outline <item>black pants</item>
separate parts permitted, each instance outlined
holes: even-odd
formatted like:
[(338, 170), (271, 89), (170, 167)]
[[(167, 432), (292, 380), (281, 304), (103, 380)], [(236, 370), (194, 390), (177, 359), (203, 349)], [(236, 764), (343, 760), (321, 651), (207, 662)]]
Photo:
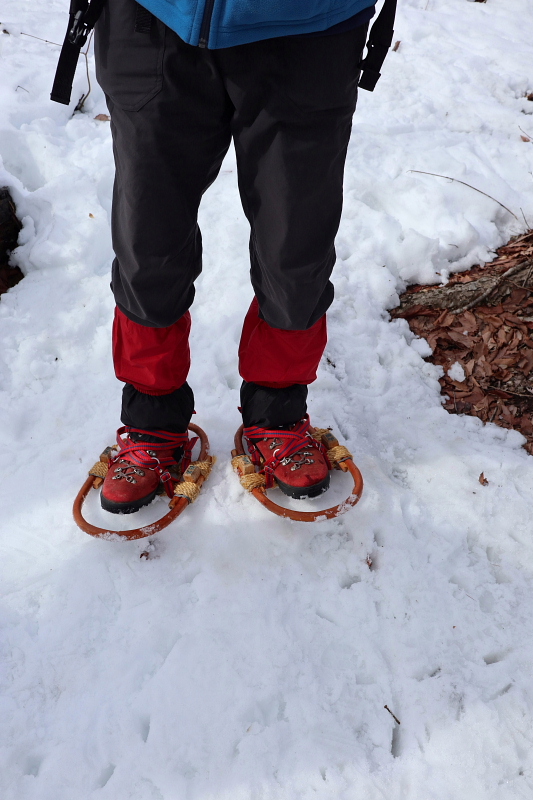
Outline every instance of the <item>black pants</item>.
[(334, 240), (341, 216), (344, 163), (357, 96), (357, 82), (367, 26), (340, 34), (316, 38), (284, 37), (213, 51), (191, 47), (154, 17), (149, 32), (135, 32), (137, 5), (131, 0), (111, 0), (97, 24), (95, 46), (98, 78), (110, 108), (116, 168), (111, 231), (116, 258), (113, 265), (112, 286), (118, 308), (133, 322), (156, 329), (171, 326), (185, 314), (194, 299), (194, 281), (201, 270), (201, 236), (196, 219), (201, 196), (214, 180), (233, 136), (236, 150), (240, 196), (250, 227), (251, 279), (262, 319), (274, 328), (290, 331), (306, 331), (322, 318), (334, 298), (330, 276), (335, 260)]

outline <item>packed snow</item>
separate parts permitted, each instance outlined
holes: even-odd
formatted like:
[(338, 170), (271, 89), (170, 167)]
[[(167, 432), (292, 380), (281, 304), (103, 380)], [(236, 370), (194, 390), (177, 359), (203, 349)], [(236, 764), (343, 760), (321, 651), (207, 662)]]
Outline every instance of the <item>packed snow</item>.
[[(533, 223), (533, 142), (533, 53), (531, 0), (400, 0), (395, 38), (402, 43), (389, 56), (375, 94), (361, 92), (349, 154), (327, 351), (309, 398), (313, 423), (332, 427), (353, 452), (365, 479), (364, 499), (341, 519), (308, 526), (277, 518), (243, 492), (229, 464), (233, 435), (239, 424), (237, 347), (242, 319), (252, 294), (247, 277), (247, 225), (238, 200), (234, 155), (231, 151), (200, 209), (206, 255), (193, 312), (191, 383), (196, 391), (196, 422), (207, 430), (218, 462), (199, 499), (164, 533), (138, 542), (97, 541), (78, 530), (71, 517), (72, 500), (103, 447), (115, 440), (121, 391), (110, 359), (110, 212), (113, 171), (109, 123), (94, 118), (107, 110), (88, 55), (91, 91), (82, 112), (72, 113), (88, 82), (81, 58), (70, 108), (48, 100), (65, 22), (68, 0), (3, 0), (0, 23), (0, 186), (9, 186), (24, 226), (13, 259), (26, 278), (0, 299), (1, 532), (0, 797), (4, 800), (508, 800), (533, 796), (533, 463), (519, 434), (443, 411), (438, 368), (424, 361), (431, 349), (388, 313), (408, 282), (445, 283), (450, 273), (493, 258), (494, 249)], [(131, 518), (109, 519), (93, 497), (86, 513), (97, 524), (131, 525)], [(335, 473), (331, 500), (350, 493), (348, 477)], [(144, 524), (166, 510), (162, 499), (138, 515)]]
[(465, 381), (466, 375), (463, 367), (459, 362), (455, 362), (448, 370), (447, 373), (451, 379), (456, 381), (461, 382)]

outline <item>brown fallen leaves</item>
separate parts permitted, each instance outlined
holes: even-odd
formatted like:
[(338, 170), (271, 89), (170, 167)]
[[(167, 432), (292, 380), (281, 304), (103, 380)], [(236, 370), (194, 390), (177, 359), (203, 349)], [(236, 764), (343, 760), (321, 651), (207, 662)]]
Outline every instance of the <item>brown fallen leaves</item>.
[[(444, 406), (450, 413), (469, 414), (504, 427), (519, 430), (527, 439), (526, 450), (533, 455), (533, 231), (529, 231), (500, 249), (494, 262), (453, 276), (445, 287), (412, 286), (402, 295), (400, 307), (391, 311), (391, 316), (405, 318), (413, 332), (427, 340), (434, 354), (427, 360), (443, 367), (445, 375), (439, 380), (446, 399)], [(453, 309), (461, 308), (465, 301), (483, 295), (482, 303), (460, 313), (454, 313)], [(462, 373), (457, 367), (452, 371), (453, 378), (447, 373), (454, 364), (459, 364), (464, 372), (464, 380), (456, 380)], [(511, 276), (502, 278), (513, 266), (518, 268)], [(487, 286), (495, 288), (487, 299)]]

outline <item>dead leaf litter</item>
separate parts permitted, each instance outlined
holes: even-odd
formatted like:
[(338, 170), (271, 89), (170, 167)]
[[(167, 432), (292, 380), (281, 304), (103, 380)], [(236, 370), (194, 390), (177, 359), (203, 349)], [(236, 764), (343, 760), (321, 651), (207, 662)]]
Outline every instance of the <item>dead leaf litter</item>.
[(400, 306), (391, 311), (391, 318), (405, 318), (413, 332), (427, 340), (434, 353), (425, 360), (443, 367), (444, 374), (440, 381), (445, 400), (444, 407), (451, 413), (474, 415), (484, 422), (493, 422), (501, 427), (517, 429), (526, 439), (525, 450), (533, 454), (533, 288), (533, 231), (529, 230), (499, 249), (495, 261), (452, 276), (445, 286), (411, 286), (400, 297)]

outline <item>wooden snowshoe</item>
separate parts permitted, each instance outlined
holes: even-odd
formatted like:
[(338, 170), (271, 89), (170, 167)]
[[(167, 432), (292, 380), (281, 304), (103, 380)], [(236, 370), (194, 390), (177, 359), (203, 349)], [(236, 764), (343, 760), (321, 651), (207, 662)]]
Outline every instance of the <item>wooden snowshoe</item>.
[(302, 522), (319, 522), (335, 518), (345, 513), (360, 500), (363, 490), (363, 479), (358, 467), (354, 464), (351, 453), (343, 445), (339, 445), (338, 441), (329, 429), (310, 428), (309, 431), (316, 441), (321, 442), (326, 449), (332, 468), (341, 470), (348, 473), (353, 477), (354, 483), (352, 492), (344, 502), (330, 508), (310, 512), (298, 511), (283, 507), (272, 501), (267, 495), (265, 475), (260, 464), (257, 469), (245, 450), (243, 440), (243, 426), (241, 426), (235, 436), (235, 447), (232, 451), (232, 466), (239, 476), (241, 484), (245, 490), (249, 492), (270, 511), (279, 516)]
[(172, 523), (185, 509), (192, 502), (197, 499), (202, 485), (209, 475), (216, 458), (209, 455), (209, 444), (207, 436), (203, 430), (194, 424), (190, 424), (188, 429), (199, 437), (201, 449), (198, 459), (190, 464), (183, 474), (180, 482), (175, 486), (174, 494), (169, 503), (169, 510), (161, 519), (142, 527), (129, 530), (114, 530), (107, 528), (101, 528), (90, 523), (83, 517), (82, 509), (84, 501), (92, 488), (99, 489), (102, 484), (107, 473), (110, 460), (113, 456), (113, 451), (117, 449), (116, 445), (106, 448), (101, 455), (99, 460), (90, 471), (74, 502), (73, 513), (76, 524), (85, 532), (97, 538), (134, 540), (147, 537), (157, 533)]

